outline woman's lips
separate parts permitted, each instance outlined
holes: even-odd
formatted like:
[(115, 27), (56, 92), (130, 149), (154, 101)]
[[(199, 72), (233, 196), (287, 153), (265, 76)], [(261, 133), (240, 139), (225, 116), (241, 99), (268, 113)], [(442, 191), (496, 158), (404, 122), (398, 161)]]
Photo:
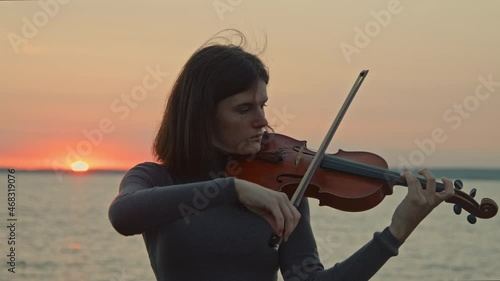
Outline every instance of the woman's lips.
[(256, 140), (260, 140), (262, 138), (262, 134), (258, 134), (258, 135), (253, 136), (249, 139)]

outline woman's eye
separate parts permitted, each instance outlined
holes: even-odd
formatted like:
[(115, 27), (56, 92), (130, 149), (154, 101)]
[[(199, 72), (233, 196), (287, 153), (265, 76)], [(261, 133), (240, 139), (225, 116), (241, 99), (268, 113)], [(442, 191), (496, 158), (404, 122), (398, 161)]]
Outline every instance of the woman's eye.
[(242, 113), (247, 113), (249, 111), (249, 107), (243, 107), (239, 109), (239, 112)]
[[(251, 107), (249, 106), (243, 106), (245, 107), (239, 107), (238, 110), (240, 113), (248, 113), (250, 111)], [(267, 104), (263, 104), (260, 108), (263, 109), (266, 105), (267, 107)]]

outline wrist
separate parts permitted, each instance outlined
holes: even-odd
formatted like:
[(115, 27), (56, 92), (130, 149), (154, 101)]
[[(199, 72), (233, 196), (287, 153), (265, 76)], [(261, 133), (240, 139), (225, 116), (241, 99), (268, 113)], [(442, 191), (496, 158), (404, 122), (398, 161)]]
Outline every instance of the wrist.
[(402, 227), (394, 225), (392, 222), (390, 226), (389, 225), (389, 230), (392, 235), (398, 240), (402, 243), (407, 239), (409, 235), (408, 231), (405, 231)]
[(243, 180), (239, 179), (235, 177), (234, 180), (234, 185), (238, 201), (241, 202), (242, 198), (243, 194), (242, 196), (243, 191), (242, 193), (243, 184)]

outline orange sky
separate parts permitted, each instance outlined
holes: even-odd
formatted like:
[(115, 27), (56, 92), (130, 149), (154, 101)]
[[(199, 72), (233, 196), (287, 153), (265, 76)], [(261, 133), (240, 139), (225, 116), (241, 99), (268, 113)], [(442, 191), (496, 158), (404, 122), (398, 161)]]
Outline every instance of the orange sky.
[[(46, 0), (29, 2), (0, 2), (0, 75), (1, 119), (0, 167), (24, 169), (65, 169), (74, 161), (84, 160), (94, 169), (127, 169), (140, 162), (152, 160), (151, 145), (170, 88), (183, 64), (196, 49), (215, 32), (225, 28), (237, 28), (246, 33), (252, 45), (261, 43), (267, 34), (267, 49), (262, 58), (270, 70), (268, 114), (280, 132), (307, 141), (310, 148), (318, 147), (359, 72), (368, 68), (370, 72), (347, 113), (329, 148), (330, 154), (340, 149), (370, 151), (384, 157), (393, 168), (407, 162), (414, 166), (453, 167), (500, 167), (500, 132), (498, 128), (500, 99), (500, 38), (498, 34), (500, 1), (365, 1), (362, 6), (359, 1), (197, 1), (195, 5), (190, 1), (92, 1)], [(138, 89), (145, 86), (144, 79), (148, 79), (149, 89), (141, 94)], [(137, 97), (129, 101), (122, 99), (133, 94)]]

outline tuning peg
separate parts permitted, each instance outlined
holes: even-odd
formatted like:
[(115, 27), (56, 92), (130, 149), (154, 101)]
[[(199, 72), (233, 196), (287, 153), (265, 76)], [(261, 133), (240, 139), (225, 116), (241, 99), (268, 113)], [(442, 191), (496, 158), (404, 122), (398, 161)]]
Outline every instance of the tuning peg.
[(459, 204), (455, 204), (453, 208), (455, 214), (458, 215), (460, 214), (462, 209), (460, 205)]
[(461, 180), (458, 179), (454, 181), (454, 187), (459, 190), (461, 190), (463, 188), (463, 184)]
[(477, 190), (478, 189), (474, 188), (470, 191), (469, 195), (473, 198), (475, 197)]
[(475, 224), (477, 220), (476, 218), (477, 217), (471, 214), (470, 213), (467, 217), (468, 222), (471, 224)]

